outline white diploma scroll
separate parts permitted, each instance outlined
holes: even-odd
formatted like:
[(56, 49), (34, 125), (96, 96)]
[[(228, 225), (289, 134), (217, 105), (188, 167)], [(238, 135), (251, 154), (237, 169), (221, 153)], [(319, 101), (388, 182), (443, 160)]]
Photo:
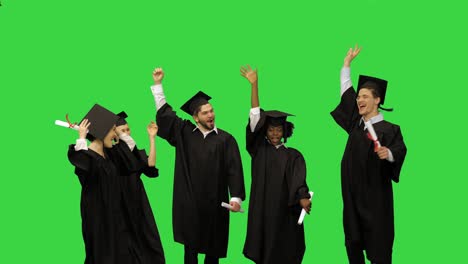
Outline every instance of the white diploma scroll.
[(78, 125), (70, 126), (69, 123), (64, 121), (57, 120), (55, 121), (55, 125), (56, 125), (64, 127), (73, 129), (77, 131), (79, 130), (79, 126)]
[(375, 131), (371, 122), (369, 121), (364, 123), (366, 124), (365, 125), (369, 133), (372, 138), (372, 139), (377, 145), (377, 147), (381, 147), (381, 145), (378, 139)]
[[(298, 225), (302, 225), (302, 224), (304, 220), (304, 218), (306, 214), (306, 210), (304, 209), (302, 209), (300, 216), (297, 223)], [(312, 198), (314, 193), (312, 191), (308, 193), (311, 195), (309, 196), (311, 196), (309, 200), (313, 201), (312, 200)]]
[[(230, 204), (223, 202), (222, 201), (221, 206), (226, 208), (232, 210), (233, 208)], [(241, 208), (239, 212), (243, 213), (245, 211)]]

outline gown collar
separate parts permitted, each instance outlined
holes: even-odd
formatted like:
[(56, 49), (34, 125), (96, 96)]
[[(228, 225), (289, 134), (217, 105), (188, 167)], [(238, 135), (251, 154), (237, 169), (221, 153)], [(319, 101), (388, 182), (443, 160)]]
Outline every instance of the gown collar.
[[(384, 118), (383, 114), (379, 112), (379, 114), (369, 119), (367, 122), (370, 122), (372, 125), (382, 121), (384, 120)], [(360, 125), (364, 122), (365, 124), (366, 122), (362, 116), (359, 122), (359, 126)], [(366, 126), (364, 126), (364, 129), (366, 129)]]
[(191, 131), (194, 132), (197, 130), (201, 130), (200, 131), (203, 135), (205, 139), (207, 135), (214, 131), (217, 135), (218, 134), (218, 130), (216, 126), (213, 126), (215, 127), (211, 130), (204, 132), (200, 129), (198, 125)]

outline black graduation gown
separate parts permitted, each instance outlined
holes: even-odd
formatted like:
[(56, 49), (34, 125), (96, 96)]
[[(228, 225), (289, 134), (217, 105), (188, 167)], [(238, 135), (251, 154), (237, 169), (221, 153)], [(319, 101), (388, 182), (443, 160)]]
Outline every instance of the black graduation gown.
[(341, 180), (343, 204), (344, 204), (343, 217), (346, 245), (357, 245), (365, 249), (369, 260), (376, 262), (386, 262), (391, 260), (391, 256), (394, 237), (394, 222), (392, 180), (399, 183), (399, 176), (407, 152), (399, 126), (385, 121), (381, 121), (372, 125), (381, 144), (390, 149), (395, 160), (393, 163), (386, 160), (380, 160), (375, 152), (373, 143), (367, 136), (367, 131), (363, 130), (364, 123), (360, 123), (360, 117), (356, 104), (356, 93), (352, 86), (342, 95), (340, 103), (331, 114), (335, 120), (349, 135), (341, 164)]
[(119, 181), (121, 186), (125, 213), (128, 217), (128, 234), (131, 238), (130, 240), (132, 251), (132, 255), (142, 264), (161, 264), (165, 263), (164, 253), (156, 223), (153, 214), (143, 183), (140, 177), (142, 173), (149, 177), (153, 178), (158, 176), (158, 169), (154, 167), (149, 167), (147, 163), (147, 156), (144, 150), (139, 150), (136, 146), (132, 152), (124, 141), (121, 141), (110, 150), (111, 154), (111, 158), (117, 166), (120, 174)]
[(298, 225), (297, 222), (302, 209), (298, 201), (303, 198), (310, 198), (309, 191), (306, 181), (306, 166), (305, 161), (301, 153), (295, 149), (283, 146), (277, 148), (269, 143), (265, 137), (265, 115), (261, 110), (261, 118), (253, 133), (247, 124), (247, 149), (252, 159), (252, 180), (249, 207), (247, 234), (243, 252), (246, 257), (258, 263), (267, 264), (293, 264), (302, 262), (305, 249), (304, 232), (303, 225)]
[(228, 241), (229, 221), (229, 211), (221, 206), (221, 202), (229, 202), (229, 191), (232, 197), (238, 197), (244, 200), (245, 194), (242, 165), (237, 143), (233, 136), (219, 128), (217, 133), (213, 132), (204, 137), (200, 130), (191, 122), (178, 117), (169, 104), (165, 104), (158, 110), (156, 118), (159, 129), (158, 136), (167, 140), (169, 144), (175, 147), (176, 153), (173, 196), (173, 232), (175, 241), (183, 244), (201, 253), (220, 258), (226, 257)]
[(75, 173), (78, 177), (82, 187), (81, 196), (81, 203), (82, 231), (86, 253), (85, 264), (108, 264), (123, 263), (118, 256), (119, 250), (119, 245), (126, 239), (119, 235), (120, 224), (123, 220), (122, 218), (119, 195), (120, 191), (120, 185), (118, 181), (118, 173), (116, 168), (110, 160), (104, 158), (92, 150), (85, 150), (75, 151), (74, 145), (70, 145), (68, 152), (69, 161), (75, 166)]

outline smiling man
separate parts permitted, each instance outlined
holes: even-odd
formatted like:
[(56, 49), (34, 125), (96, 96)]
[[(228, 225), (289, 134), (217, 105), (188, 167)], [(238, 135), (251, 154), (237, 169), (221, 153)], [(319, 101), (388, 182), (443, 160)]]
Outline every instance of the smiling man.
[(185, 248), (184, 264), (197, 263), (198, 253), (206, 254), (204, 264), (219, 263), (219, 258), (224, 258), (227, 254), (229, 223), (229, 211), (221, 206), (222, 202), (228, 201), (230, 196), (231, 211), (238, 212), (245, 195), (242, 165), (237, 143), (232, 135), (216, 127), (215, 122), (215, 111), (208, 101), (212, 98), (200, 91), (184, 104), (181, 109), (194, 119), (195, 124), (188, 120), (184, 120), (177, 116), (170, 105), (166, 101), (161, 82), (164, 76), (162, 69), (158, 68), (153, 71), (154, 84), (151, 88), (155, 101), (157, 110), (156, 119), (159, 129), (158, 135), (176, 148), (176, 154), (173, 197), (173, 232), (175, 241), (184, 244)]
[[(393, 111), (380, 106), (384, 103), (387, 85), (387, 81), (373, 77), (361, 75), (358, 82), (357, 95), (352, 86), (350, 75), (350, 65), (352, 61), (360, 52), (360, 48), (349, 49), (344, 61), (344, 66), (341, 71), (341, 102), (331, 114), (339, 126), (343, 128), (349, 135), (344, 154), (341, 163), (341, 180), (343, 204), (343, 221), (345, 236), (345, 243), (350, 264), (365, 264), (363, 250), (371, 263), (385, 264), (391, 263), (394, 234), (393, 195), (392, 186), (392, 181), (399, 182), (400, 173), (406, 154), (406, 148), (399, 126), (386, 121), (379, 110)], [(371, 130), (375, 130), (376, 140), (372, 135)]]

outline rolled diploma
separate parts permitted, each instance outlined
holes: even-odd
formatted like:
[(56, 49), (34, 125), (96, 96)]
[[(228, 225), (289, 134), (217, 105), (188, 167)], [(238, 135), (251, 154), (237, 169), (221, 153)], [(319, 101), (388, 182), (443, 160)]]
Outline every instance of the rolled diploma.
[[(56, 120), (55, 123), (56, 125), (64, 127), (73, 129), (74, 130), (79, 131), (79, 127), (80, 128), (78, 125), (70, 126), (68, 122), (60, 121), (61, 120)], [(87, 130), (87, 133), (89, 133), (89, 130)]]
[(367, 122), (365, 122), (365, 124), (367, 128), (368, 131), (373, 139), (373, 140), (377, 142), (378, 147), (381, 147), (381, 145), (378, 139), (375, 131), (371, 122), (369, 121)]
[(64, 127), (73, 129), (77, 131), (79, 130), (79, 126), (78, 125), (70, 126), (68, 122), (60, 121), (61, 120), (56, 120), (55, 123), (56, 125)]
[[(302, 225), (304, 218), (306, 214), (306, 213), (305, 209), (302, 209), (300, 216), (297, 223), (298, 225)], [(308, 193), (311, 195), (309, 196), (311, 196), (309, 200), (313, 200), (312, 199), (314, 193), (312, 191)]]
[[(230, 204), (223, 202), (222, 201), (221, 206), (226, 208), (232, 210), (233, 208)], [(245, 211), (241, 208), (239, 212), (243, 213)]]

